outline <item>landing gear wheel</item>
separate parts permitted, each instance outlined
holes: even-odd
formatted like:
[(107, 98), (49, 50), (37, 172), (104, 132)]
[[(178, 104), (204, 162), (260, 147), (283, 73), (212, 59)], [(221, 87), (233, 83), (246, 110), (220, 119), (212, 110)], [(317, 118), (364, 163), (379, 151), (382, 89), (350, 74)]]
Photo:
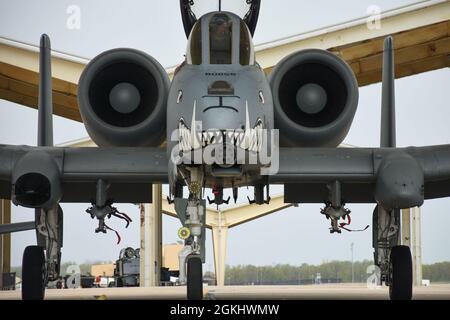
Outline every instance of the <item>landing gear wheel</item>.
[(202, 264), (202, 259), (198, 256), (190, 256), (187, 260), (187, 300), (203, 300), (203, 287)]
[(43, 300), (45, 293), (45, 284), (46, 280), (45, 273), (46, 275), (44, 252), (43, 248), (39, 246), (27, 246), (24, 251), (22, 265), (22, 300)]
[(390, 260), (390, 279), (389, 292), (391, 300), (411, 300), (412, 298), (413, 277), (412, 264), (412, 259), (411, 255), (410, 248), (406, 246), (395, 246), (391, 249)]
[(187, 240), (190, 237), (191, 233), (189, 229), (190, 228), (184, 227), (183, 227), (178, 230), (178, 234), (179, 238), (183, 240)]

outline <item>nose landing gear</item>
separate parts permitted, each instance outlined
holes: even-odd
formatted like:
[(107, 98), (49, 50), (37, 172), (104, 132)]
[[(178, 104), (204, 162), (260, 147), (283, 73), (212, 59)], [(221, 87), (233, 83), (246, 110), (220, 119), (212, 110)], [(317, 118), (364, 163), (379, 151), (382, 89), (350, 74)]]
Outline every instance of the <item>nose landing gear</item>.
[(203, 282), (202, 265), (202, 261), (199, 255), (189, 255), (187, 261), (187, 300), (203, 300)]
[(199, 168), (194, 167), (189, 169), (190, 173), (190, 178), (187, 182), (189, 191), (189, 195), (188, 199), (174, 198), (175, 210), (183, 225), (179, 232), (180, 238), (185, 241), (185, 245), (179, 254), (179, 283), (187, 286), (187, 300), (199, 300), (203, 299), (203, 283), (202, 264), (204, 261), (205, 251), (204, 253), (205, 235), (205, 200), (201, 200), (202, 179), (203, 181), (202, 173)]

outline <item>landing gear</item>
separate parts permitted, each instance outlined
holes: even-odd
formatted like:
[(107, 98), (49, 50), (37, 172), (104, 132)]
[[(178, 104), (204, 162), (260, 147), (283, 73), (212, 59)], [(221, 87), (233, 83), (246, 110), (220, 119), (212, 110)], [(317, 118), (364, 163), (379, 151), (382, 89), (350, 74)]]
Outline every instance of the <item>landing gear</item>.
[(187, 300), (203, 300), (203, 282), (202, 265), (202, 261), (200, 256), (196, 255), (193, 255), (187, 258)]
[(59, 279), (61, 260), (61, 253), (63, 233), (63, 214), (62, 209), (58, 204), (54, 208), (49, 210), (37, 209), (35, 214), (36, 226), (37, 246), (27, 246), (23, 254), (22, 271), (22, 300), (40, 300), (44, 299), (46, 286), (48, 281), (54, 281)]
[(411, 255), (410, 248), (406, 246), (396, 246), (391, 249), (390, 260), (390, 273), (389, 294), (391, 300), (411, 300), (412, 298), (413, 275), (412, 266), (412, 259)]
[(44, 300), (46, 282), (47, 282), (45, 261), (43, 248), (39, 246), (26, 246), (23, 256), (22, 267), (22, 300)]
[(63, 245), (62, 239), (63, 237), (63, 213), (62, 208), (57, 204), (54, 209), (46, 210), (36, 210), (39, 211), (36, 215), (37, 227), (36, 233), (38, 246), (45, 249), (45, 260), (47, 276), (48, 281), (54, 281), (59, 279), (61, 260), (61, 249)]
[(390, 299), (395, 300), (410, 300), (412, 297), (413, 278), (412, 273), (412, 259), (409, 247), (400, 245), (400, 233), (401, 229), (400, 220), (400, 210), (387, 211), (379, 206), (376, 206), (373, 217), (373, 241), (375, 265), (379, 266), (381, 277), (378, 282), (380, 284), (384, 283), (389, 286)]
[(203, 297), (203, 283), (202, 264), (204, 260), (205, 224), (205, 201), (201, 199), (201, 192), (203, 183), (203, 176), (199, 167), (189, 168), (190, 178), (185, 180), (189, 190), (189, 195), (188, 199), (174, 198), (176, 212), (184, 227), (179, 230), (179, 237), (185, 241), (185, 245), (179, 254), (179, 264), (180, 268), (179, 279), (179, 283), (187, 286), (187, 298), (190, 300), (201, 300)]

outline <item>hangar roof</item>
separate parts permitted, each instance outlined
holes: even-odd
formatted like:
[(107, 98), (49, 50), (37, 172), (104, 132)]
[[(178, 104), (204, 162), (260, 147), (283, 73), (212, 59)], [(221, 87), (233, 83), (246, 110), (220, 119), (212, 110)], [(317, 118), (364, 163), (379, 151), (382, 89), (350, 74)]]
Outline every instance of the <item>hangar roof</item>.
[[(359, 19), (300, 34), (268, 43), (261, 44), (256, 47), (256, 58), (267, 73), (286, 55), (305, 48), (320, 48), (335, 52), (350, 64), (356, 75), (360, 87), (381, 81), (381, 73), (383, 38), (388, 35), (393, 35), (395, 43), (396, 65), (396, 77), (399, 78), (450, 66), (450, 2), (445, 0), (433, 0), (385, 12), (381, 16), (381, 28), (368, 28), (367, 18)], [(36, 109), (38, 100), (38, 47), (4, 38), (0, 38), (0, 98)], [(54, 114), (81, 122), (77, 101), (77, 81), (89, 60), (53, 50), (52, 54), (53, 92)], [(174, 67), (166, 68), (169, 75), (173, 75)]]

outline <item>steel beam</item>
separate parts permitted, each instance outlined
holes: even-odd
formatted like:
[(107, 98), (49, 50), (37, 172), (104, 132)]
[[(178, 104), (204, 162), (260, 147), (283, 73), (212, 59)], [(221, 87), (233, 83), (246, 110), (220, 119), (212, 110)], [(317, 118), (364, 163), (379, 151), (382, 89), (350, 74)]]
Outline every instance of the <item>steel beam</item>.
[[(223, 209), (222, 211), (223, 219), (222, 223), (226, 222), (227, 227), (231, 228), (239, 225), (256, 219), (282, 210), (289, 207), (294, 205), (289, 203), (284, 203), (284, 195), (273, 196), (269, 204), (260, 205), (254, 204), (249, 205), (247, 204), (237, 206)], [(211, 225), (219, 225), (218, 216), (219, 215), (215, 214), (216, 219), (211, 221)]]
[(35, 221), (30, 221), (28, 222), (8, 223), (0, 225), (0, 235), (8, 234), (12, 233), (17, 232), (32, 230), (36, 228), (36, 224)]

